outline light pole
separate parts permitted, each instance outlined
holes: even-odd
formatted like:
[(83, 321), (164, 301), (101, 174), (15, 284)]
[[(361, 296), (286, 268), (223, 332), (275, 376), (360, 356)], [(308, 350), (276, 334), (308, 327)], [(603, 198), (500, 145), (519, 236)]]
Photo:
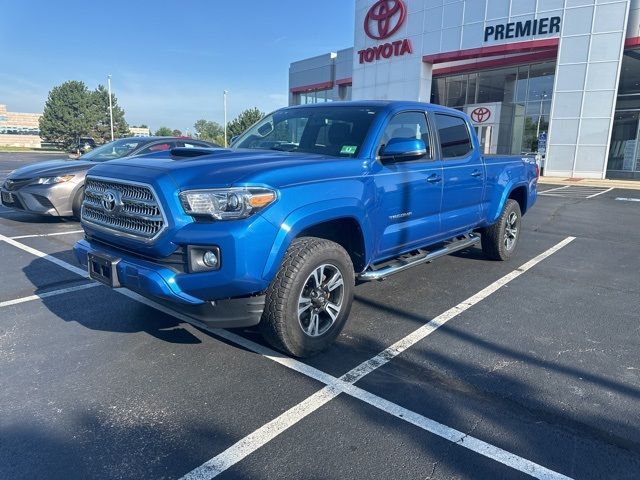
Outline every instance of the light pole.
[(224, 123), (224, 145), (225, 149), (228, 146), (227, 141), (227, 96), (228, 92), (227, 90), (223, 90), (223, 101)]
[(113, 117), (113, 111), (111, 93), (111, 74), (109, 74), (108, 77), (108, 89), (109, 103), (110, 125), (111, 141), (115, 140), (114, 139)]

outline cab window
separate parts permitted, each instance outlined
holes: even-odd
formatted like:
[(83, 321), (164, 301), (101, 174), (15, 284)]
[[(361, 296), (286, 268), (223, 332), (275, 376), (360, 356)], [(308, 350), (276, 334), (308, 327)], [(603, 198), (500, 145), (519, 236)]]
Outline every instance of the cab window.
[(467, 123), (463, 118), (451, 115), (441, 114), (435, 114), (435, 120), (438, 131), (443, 159), (454, 158), (465, 156), (473, 150), (471, 139)]
[(409, 139), (419, 139), (424, 142), (427, 152), (427, 156), (422, 158), (432, 158), (431, 154), (429, 134), (429, 130), (425, 113), (424, 112), (402, 112), (393, 117), (387, 126), (383, 134), (378, 151), (379, 153), (389, 140), (398, 138)]

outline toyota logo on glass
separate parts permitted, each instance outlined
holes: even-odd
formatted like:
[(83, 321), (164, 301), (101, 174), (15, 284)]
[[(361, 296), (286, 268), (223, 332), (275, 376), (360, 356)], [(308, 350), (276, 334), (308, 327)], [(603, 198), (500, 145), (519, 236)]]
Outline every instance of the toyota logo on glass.
[[(383, 40), (388, 38), (397, 32), (402, 26), (406, 19), (406, 6), (402, 0), (378, 0), (368, 11), (364, 20), (364, 31), (368, 37), (374, 40)], [(393, 56), (400, 56), (413, 53), (412, 45), (409, 39), (404, 39), (385, 43), (358, 51), (359, 59), (359, 63), (369, 63), (383, 58), (387, 59)]]
[(488, 108), (484, 107), (478, 107), (471, 112), (470, 116), (472, 120), (476, 123), (483, 123), (489, 120), (491, 116), (491, 112)]

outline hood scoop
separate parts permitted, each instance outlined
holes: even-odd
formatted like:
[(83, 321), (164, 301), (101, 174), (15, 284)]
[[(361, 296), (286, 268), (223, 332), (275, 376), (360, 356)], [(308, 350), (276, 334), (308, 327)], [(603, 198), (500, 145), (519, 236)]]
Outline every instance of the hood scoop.
[(221, 148), (209, 148), (195, 147), (197, 148), (189, 147), (177, 147), (170, 150), (172, 157), (183, 158), (190, 158), (197, 157), (230, 151), (229, 149)]

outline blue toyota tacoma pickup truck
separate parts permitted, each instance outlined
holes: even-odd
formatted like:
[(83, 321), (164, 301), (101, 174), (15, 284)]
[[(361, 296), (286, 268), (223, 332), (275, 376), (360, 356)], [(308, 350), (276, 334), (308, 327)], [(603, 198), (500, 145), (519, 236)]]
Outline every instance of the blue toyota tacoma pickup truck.
[(215, 327), (240, 327), (258, 325), (270, 344), (294, 356), (308, 356), (324, 349), (339, 335), (349, 315), (356, 282), (382, 279), (413, 266), (480, 243), (487, 258), (506, 261), (515, 254), (521, 232), (521, 217), (535, 203), (539, 170), (534, 160), (519, 157), (483, 156), (469, 118), (459, 111), (424, 103), (389, 101), (368, 101), (287, 107), (270, 114), (239, 137), (229, 149), (179, 149), (123, 161), (111, 161), (92, 168), (87, 177), (81, 216), (86, 236), (73, 247), (77, 257), (93, 278), (110, 286), (127, 288)]

